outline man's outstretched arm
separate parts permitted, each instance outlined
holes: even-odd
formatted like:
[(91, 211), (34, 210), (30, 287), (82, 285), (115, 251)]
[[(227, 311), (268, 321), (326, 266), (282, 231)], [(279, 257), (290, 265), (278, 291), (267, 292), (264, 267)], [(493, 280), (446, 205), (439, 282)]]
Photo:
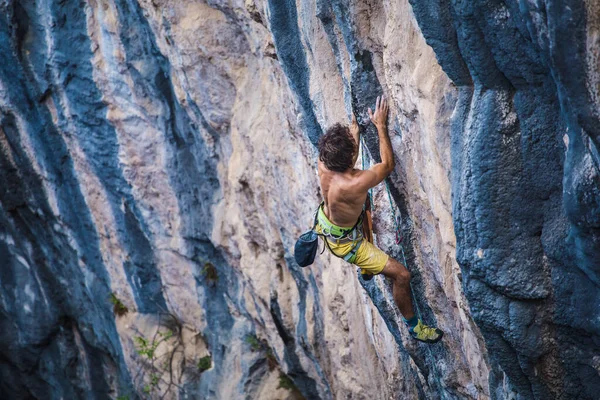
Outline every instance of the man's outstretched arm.
[(381, 162), (372, 166), (370, 169), (365, 171), (359, 175), (358, 184), (361, 190), (365, 190), (375, 186), (385, 179), (394, 169), (395, 166), (393, 150), (387, 129), (387, 118), (389, 109), (387, 101), (383, 96), (377, 98), (375, 112), (373, 113), (371, 109), (368, 109), (369, 117), (376, 127), (378, 132), (380, 147), (380, 152)]
[(350, 127), (350, 132), (357, 145), (355, 154), (353, 160), (353, 165), (355, 164), (358, 157), (360, 145), (360, 129), (354, 113), (352, 113), (352, 119)]

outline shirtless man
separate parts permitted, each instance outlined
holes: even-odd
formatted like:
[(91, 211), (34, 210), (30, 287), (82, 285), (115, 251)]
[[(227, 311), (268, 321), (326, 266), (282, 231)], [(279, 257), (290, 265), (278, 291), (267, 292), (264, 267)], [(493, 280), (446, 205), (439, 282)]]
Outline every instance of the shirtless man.
[(316, 231), (325, 235), (326, 244), (333, 254), (360, 267), (363, 276), (382, 274), (391, 279), (393, 286), (393, 297), (407, 324), (410, 334), (417, 340), (427, 343), (436, 343), (444, 336), (441, 330), (426, 325), (414, 314), (410, 284), (411, 275), (404, 265), (390, 257), (367, 240), (363, 240), (362, 229), (362, 216), (363, 208), (369, 189), (379, 184), (392, 172), (395, 166), (393, 151), (387, 129), (388, 104), (385, 98), (377, 97), (375, 113), (368, 109), (370, 119), (375, 125), (379, 134), (381, 163), (376, 164), (366, 171), (353, 168), (358, 156), (359, 142), (359, 127), (354, 116), (350, 128), (337, 124), (327, 130), (326, 134), (319, 141), (319, 155), (318, 172), (325, 206), (319, 208)]

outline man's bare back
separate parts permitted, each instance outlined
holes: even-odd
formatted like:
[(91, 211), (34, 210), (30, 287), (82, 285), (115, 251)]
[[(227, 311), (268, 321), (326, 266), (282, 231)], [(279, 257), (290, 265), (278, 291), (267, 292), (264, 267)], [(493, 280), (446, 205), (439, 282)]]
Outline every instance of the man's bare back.
[(325, 204), (324, 209), (325, 215), (335, 224), (342, 227), (352, 227), (358, 219), (363, 209), (367, 194), (366, 190), (359, 191), (355, 188), (358, 175), (363, 171), (355, 169), (345, 172), (340, 172), (330, 171), (320, 162), (318, 168), (322, 192)]

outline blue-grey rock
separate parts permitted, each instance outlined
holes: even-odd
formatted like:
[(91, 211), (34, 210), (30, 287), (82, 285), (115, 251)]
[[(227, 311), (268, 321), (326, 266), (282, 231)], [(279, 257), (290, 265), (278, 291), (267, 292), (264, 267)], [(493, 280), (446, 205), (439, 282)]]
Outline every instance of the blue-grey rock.
[[(123, 399), (127, 398), (236, 399), (430, 398), (435, 399), (595, 399), (600, 389), (600, 80), (599, 5), (593, 0), (352, 1), (214, 1), (128, 0), (23, 2), (3, 0), (0, 7), (0, 399)], [(320, 197), (315, 170), (317, 141), (329, 125), (357, 116), (366, 146), (362, 151), (366, 165), (379, 161), (377, 133), (365, 113), (382, 93), (391, 101), (390, 130), (397, 167), (385, 184), (373, 190), (376, 243), (411, 270), (415, 309), (423, 320), (447, 331), (443, 342), (430, 347), (411, 340), (383, 276), (364, 282), (352, 267), (324, 253), (311, 268), (302, 269), (293, 262), (292, 244), (309, 223)], [(155, 347), (150, 353), (141, 346), (144, 341)]]

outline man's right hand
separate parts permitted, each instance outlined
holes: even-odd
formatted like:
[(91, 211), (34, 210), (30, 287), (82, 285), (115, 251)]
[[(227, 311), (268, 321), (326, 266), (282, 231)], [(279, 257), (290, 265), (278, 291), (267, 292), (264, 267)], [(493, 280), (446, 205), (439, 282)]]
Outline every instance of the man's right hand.
[(377, 127), (379, 139), (381, 162), (377, 163), (367, 170), (359, 174), (355, 184), (358, 191), (365, 191), (381, 182), (393, 171), (395, 166), (394, 155), (390, 139), (387, 130), (388, 103), (384, 97), (377, 97), (375, 113), (369, 108), (368, 111), (370, 119)]
[(375, 125), (378, 129), (387, 127), (387, 119), (389, 107), (386, 99), (382, 96), (378, 96), (376, 102), (375, 113), (372, 112), (371, 108), (368, 108), (368, 113), (371, 120)]

